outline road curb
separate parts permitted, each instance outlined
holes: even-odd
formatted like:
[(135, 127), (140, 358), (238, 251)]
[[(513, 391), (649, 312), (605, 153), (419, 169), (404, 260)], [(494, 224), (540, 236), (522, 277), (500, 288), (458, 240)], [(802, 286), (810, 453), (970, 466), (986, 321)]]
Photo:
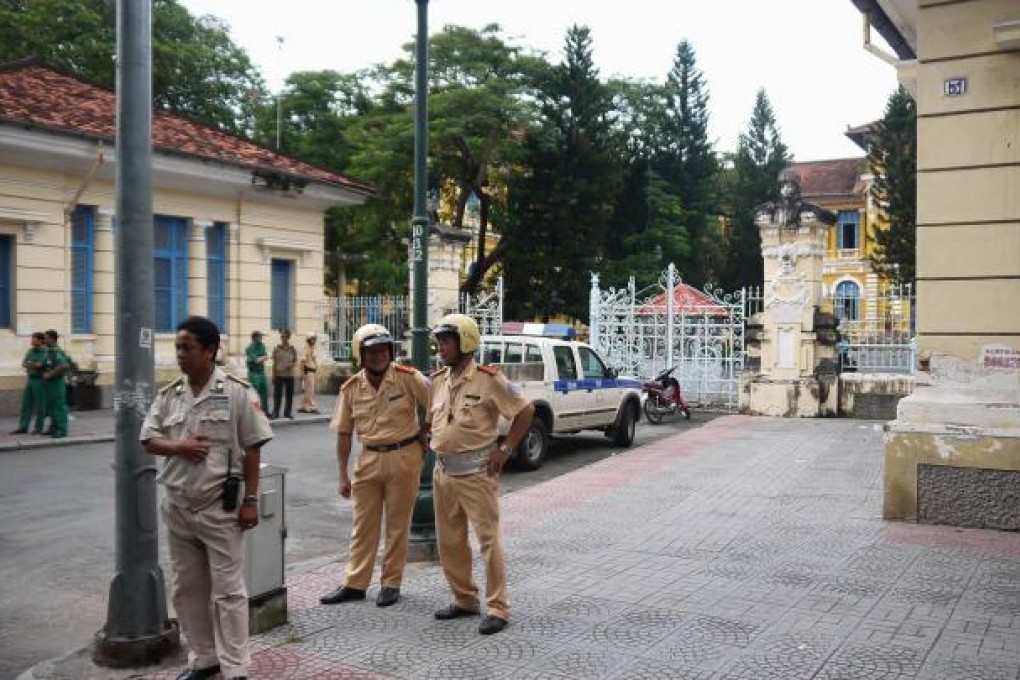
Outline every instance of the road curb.
[[(84, 444), (107, 443), (115, 441), (115, 434), (91, 434), (89, 435), (70, 435), (64, 438), (53, 439), (48, 437), (39, 437), (35, 440), (18, 440), (0, 443), (0, 453), (23, 452), (41, 449), (64, 447)], [(279, 419), (270, 422), (274, 429), (327, 422), (332, 418), (328, 415), (317, 415), (293, 420)]]

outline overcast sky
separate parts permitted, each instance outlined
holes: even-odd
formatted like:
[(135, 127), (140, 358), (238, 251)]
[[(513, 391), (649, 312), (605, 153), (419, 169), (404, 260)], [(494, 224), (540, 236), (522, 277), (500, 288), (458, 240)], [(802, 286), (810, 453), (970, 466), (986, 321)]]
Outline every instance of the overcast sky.
[[(519, 45), (545, 52), (553, 62), (561, 60), (564, 33), (571, 24), (588, 25), (592, 30), (595, 61), (602, 75), (662, 81), (671, 66), (678, 42), (687, 38), (693, 45), (710, 90), (710, 133), (719, 151), (734, 150), (738, 134), (746, 128), (758, 87), (765, 87), (775, 109), (784, 140), (799, 161), (864, 155), (843, 134), (847, 127), (880, 118), (887, 98), (896, 86), (894, 69), (862, 49), (861, 15), (848, 0), (504, 0), (430, 0), (429, 25), (432, 33), (451, 23), (476, 28), (497, 22)], [(245, 48), (274, 90), (280, 87), (286, 76), (293, 71), (328, 69), (344, 72), (390, 61), (401, 54), (401, 45), (414, 39), (417, 5), (411, 0), (290, 0), (281, 3), (262, 0), (180, 0), (195, 14), (212, 14), (228, 22), (234, 41)]]

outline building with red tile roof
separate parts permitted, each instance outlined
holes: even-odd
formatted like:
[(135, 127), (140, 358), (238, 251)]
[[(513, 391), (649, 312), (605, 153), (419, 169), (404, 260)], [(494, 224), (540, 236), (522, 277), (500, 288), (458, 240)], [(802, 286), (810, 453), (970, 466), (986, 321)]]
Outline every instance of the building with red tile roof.
[[(243, 349), (252, 330), (270, 331), (285, 326), (301, 333), (322, 330), (318, 307), (323, 291), (324, 212), (330, 207), (361, 205), (375, 193), (369, 185), (164, 110), (156, 110), (152, 117), (153, 253), (157, 380), (176, 374), (172, 332), (181, 318), (195, 313), (213, 318), (224, 332), (229, 361), (243, 374)], [(111, 90), (91, 84), (32, 59), (0, 65), (0, 413), (14, 409), (25, 377), (20, 365), (32, 331), (57, 328), (68, 351), (82, 369), (96, 369), (101, 386), (113, 383), (114, 323), (115, 134), (116, 96)]]

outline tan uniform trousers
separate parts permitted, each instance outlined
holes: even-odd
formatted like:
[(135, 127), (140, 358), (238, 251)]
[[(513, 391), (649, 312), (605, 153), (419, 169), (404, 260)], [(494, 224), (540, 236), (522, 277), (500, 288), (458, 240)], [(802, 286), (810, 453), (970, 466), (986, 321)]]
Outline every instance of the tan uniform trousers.
[(306, 410), (318, 410), (314, 400), (316, 387), (316, 373), (311, 373), (305, 372), (302, 378), (302, 399), (300, 408)]
[(382, 587), (400, 588), (407, 556), (410, 525), (422, 467), (422, 448), (417, 442), (395, 451), (374, 452), (363, 449), (358, 458), (352, 480), (352, 497), (354, 502), (350, 543), (350, 560), (346, 569), (345, 586), (365, 591), (370, 583), (385, 514), (386, 539), (381, 578)]
[(190, 669), (201, 669), (219, 664), (224, 678), (246, 676), (250, 661), (248, 623), (248, 600), (244, 579), (243, 556), (243, 536), (237, 522), (237, 512), (224, 512), (219, 501), (197, 513), (163, 500), (161, 514), (168, 531), (168, 546), (174, 575), (172, 597), (182, 632), (188, 640)]
[(464, 476), (449, 476), (437, 464), (434, 471), (433, 494), (438, 543), (441, 565), (454, 597), (454, 605), (477, 612), (480, 608), (478, 590), (472, 575), (472, 556), (468, 538), (468, 522), (472, 525), (481, 548), (486, 575), (486, 593), (488, 614), (509, 620), (509, 606), (504, 553), (499, 532), (498, 477), (483, 472)]

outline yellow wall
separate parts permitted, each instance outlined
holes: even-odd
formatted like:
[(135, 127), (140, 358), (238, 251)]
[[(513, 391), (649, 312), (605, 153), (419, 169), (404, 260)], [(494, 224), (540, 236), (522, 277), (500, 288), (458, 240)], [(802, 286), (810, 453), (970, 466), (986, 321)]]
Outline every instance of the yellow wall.
[[(62, 343), (82, 368), (97, 367), (104, 385), (112, 382), (114, 350), (113, 241), (111, 227), (115, 203), (114, 186), (108, 181), (91, 181), (77, 203), (96, 207), (93, 335), (70, 335), (71, 318), (69, 229), (64, 225), (64, 209), (84, 180), (79, 177), (0, 164), (0, 210), (27, 211), (36, 222), (33, 240), (29, 242), (23, 220), (0, 218), (0, 234), (16, 235), (14, 283), (14, 329), (0, 329), (0, 390), (18, 389), (24, 380), (20, 366), (31, 332), (55, 327), (62, 335)], [(204, 238), (204, 223), (220, 222), (228, 224), (226, 332), (231, 356), (241, 354), (252, 329), (269, 331), (270, 305), (270, 257), (294, 260), (295, 286), (293, 294), (294, 330), (297, 335), (320, 330), (321, 320), (315, 304), (322, 296), (323, 244), (323, 214), (320, 209), (301, 206), (298, 198), (293, 205), (281, 205), (247, 199), (217, 198), (154, 188), (153, 213), (189, 218), (192, 222), (190, 237)], [(189, 313), (206, 314), (204, 253), (205, 241), (188, 244), (195, 254), (201, 254), (201, 266), (189, 266), (189, 291)], [(166, 378), (176, 371), (172, 334), (157, 334), (155, 345), (158, 378)], [(273, 332), (265, 339), (270, 346), (278, 340)], [(267, 238), (268, 247), (259, 246)]]
[[(1000, 343), (1020, 352), (1020, 121), (1020, 52), (1002, 49), (993, 39), (993, 24), (1020, 19), (1020, 5), (1014, 0), (972, 0), (955, 4), (921, 0), (918, 23), (917, 101), (918, 107), (918, 318), (920, 351), (946, 353), (969, 362), (980, 360), (983, 345)], [(968, 90), (963, 97), (943, 96), (944, 79), (966, 77)]]

